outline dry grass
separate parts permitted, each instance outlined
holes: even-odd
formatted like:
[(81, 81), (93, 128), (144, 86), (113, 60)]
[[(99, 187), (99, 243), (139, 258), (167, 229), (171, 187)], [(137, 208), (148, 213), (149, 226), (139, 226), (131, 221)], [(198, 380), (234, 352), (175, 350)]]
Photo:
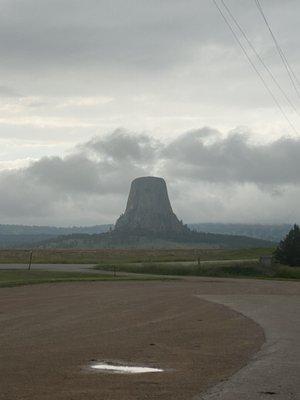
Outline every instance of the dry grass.
[[(188, 261), (195, 261), (199, 256), (201, 260), (221, 260), (244, 259), (255, 259), (264, 254), (272, 254), (273, 248), (267, 249), (254, 248), (254, 249), (225, 250), (221, 249), (152, 249), (98, 249), (94, 250), (66, 249), (37, 249), (33, 251), (33, 263), (76, 264), (106, 264), (140, 262)], [(8, 249), (6, 250), (0, 250), (0, 263), (28, 263), (30, 252), (26, 250)]]

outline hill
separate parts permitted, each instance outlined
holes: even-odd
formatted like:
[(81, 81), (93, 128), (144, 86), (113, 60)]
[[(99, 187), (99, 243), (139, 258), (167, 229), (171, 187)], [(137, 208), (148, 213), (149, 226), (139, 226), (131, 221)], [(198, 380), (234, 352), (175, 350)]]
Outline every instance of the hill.
[(36, 247), (43, 248), (78, 248), (82, 249), (87, 248), (168, 248), (246, 248), (263, 247), (268, 248), (274, 246), (274, 242), (257, 239), (244, 236), (203, 233), (190, 231), (183, 234), (179, 233), (169, 233), (153, 234), (143, 231), (137, 231), (130, 234), (117, 231), (111, 231), (106, 233), (89, 235), (85, 234), (74, 234), (53, 238), (36, 244)]
[[(83, 237), (85, 241), (89, 241), (93, 248), (97, 240), (92, 236), (109, 231), (114, 226), (111, 224), (88, 226), (59, 227), (51, 226), (37, 226), (15, 225), (0, 224), (0, 248), (26, 248), (33, 247), (49, 241), (49, 246), (54, 246), (54, 242), (64, 242), (67, 248), (70, 242), (74, 239), (79, 243)], [(290, 228), (290, 224), (247, 224), (203, 223), (188, 224), (189, 229), (199, 232), (235, 236), (245, 236), (250, 238), (261, 239), (270, 242), (278, 242), (286, 235)], [(73, 239), (64, 237), (67, 235), (72, 235)], [(159, 240), (160, 244), (163, 241)]]
[(0, 227), (0, 248), (31, 247), (42, 241), (46, 241), (63, 235), (80, 234), (97, 234), (107, 232), (112, 225), (98, 225), (87, 227), (65, 227), (43, 226), (10, 225), (1, 224)]
[(291, 228), (291, 224), (249, 224), (235, 223), (237, 224), (229, 223), (194, 223), (188, 225), (190, 229), (195, 230), (199, 232), (206, 232), (220, 234), (240, 235), (245, 236), (278, 242), (288, 233)]

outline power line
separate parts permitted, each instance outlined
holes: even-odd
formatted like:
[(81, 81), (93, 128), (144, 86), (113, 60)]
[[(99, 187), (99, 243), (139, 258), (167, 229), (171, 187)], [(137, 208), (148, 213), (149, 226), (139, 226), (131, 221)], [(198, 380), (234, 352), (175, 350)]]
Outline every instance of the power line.
[(289, 62), (283, 50), (279, 44), (273, 32), (269, 22), (264, 12), (260, 2), (259, 0), (255, 0), (255, 3), (267, 27), (274, 42), (276, 48), (282, 61), (287, 72), (291, 82), (298, 96), (300, 97), (300, 92), (296, 84), (300, 85), (300, 83)]
[(227, 25), (232, 33), (239, 46), (242, 50), (248, 61), (256, 73), (259, 77), (263, 85), (272, 98), (279, 110), (290, 126), (295, 133), (298, 134), (298, 133), (292, 122), (290, 120), (272, 92), (264, 78), (248, 54), (247, 51), (243, 45), (235, 31), (232, 27), (229, 20), (228, 19), (220, 7), (216, 0), (212, 0), (217, 9)]
[(271, 70), (257, 51), (252, 43), (248, 37), (245, 31), (240, 24), (236, 18), (233, 14), (231, 10), (224, 0), (220, 0), (237, 27), (254, 53), (265, 69), (271, 78), (274, 83), (280, 91), (293, 110), (300, 116), (299, 112), (297, 108), (294, 104), (293, 102), (288, 96), (276, 78)]
[[(259, 0), (255, 0), (255, 3), (260, 13), (263, 18), (266, 25), (270, 33), (275, 45), (278, 52), (281, 58), (288, 73), (290, 78), (293, 85), (294, 87), (295, 82), (299, 85), (300, 85), (300, 81), (299, 80), (295, 74), (283, 50), (279, 44), (276, 38), (274, 33), (271, 28), (269, 21), (267, 19), (260, 2)], [(295, 89), (299, 95), (299, 93), (297, 87), (295, 87)]]

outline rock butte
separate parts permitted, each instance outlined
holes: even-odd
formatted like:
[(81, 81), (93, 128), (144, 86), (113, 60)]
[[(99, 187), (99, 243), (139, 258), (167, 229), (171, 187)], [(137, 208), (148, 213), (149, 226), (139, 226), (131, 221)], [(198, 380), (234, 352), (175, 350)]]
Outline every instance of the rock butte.
[(166, 183), (163, 178), (149, 176), (137, 178), (132, 181), (126, 208), (125, 213), (120, 216), (115, 225), (115, 231), (130, 232), (135, 232), (140, 231), (152, 233), (178, 233), (188, 231), (187, 227), (182, 224), (174, 213), (172, 209), (168, 194)]

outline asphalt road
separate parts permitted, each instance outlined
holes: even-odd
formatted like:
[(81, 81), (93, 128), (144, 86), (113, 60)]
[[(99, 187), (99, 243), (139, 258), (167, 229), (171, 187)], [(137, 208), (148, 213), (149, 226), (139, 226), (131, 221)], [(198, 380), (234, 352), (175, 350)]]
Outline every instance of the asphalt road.
[[(58, 271), (71, 272), (84, 272), (103, 273), (102, 271), (98, 270), (91, 270), (91, 268), (96, 265), (94, 264), (32, 264), (31, 267), (32, 270)], [(28, 268), (28, 264), (11, 264), (7, 263), (9, 264), (0, 264), (0, 270), (3, 269), (26, 269)]]
[(266, 342), (262, 348), (247, 365), (226, 382), (216, 386), (204, 395), (197, 398), (201, 400), (259, 400), (273, 398), (277, 400), (293, 400), (300, 399), (300, 295), (274, 295), (207, 295), (198, 297), (221, 304), (239, 312), (255, 321), (265, 330)]
[[(38, 264), (34, 263), (31, 265), (31, 269), (47, 270), (58, 271), (86, 272), (90, 272), (89, 270), (96, 264)], [(245, 260), (243, 259), (239, 260), (235, 259), (236, 260), (209, 260), (201, 261), (201, 265), (219, 264), (218, 263), (224, 264), (237, 263), (242, 263), (246, 261), (257, 261), (257, 259), (249, 259)], [(12, 264), (8, 263), (6, 264), (0, 264), (0, 269), (18, 269), (22, 268), (27, 269), (29, 264)], [(177, 264), (189, 266), (193, 265), (197, 265), (197, 261), (167, 261), (162, 264), (173, 264), (171, 265)], [(143, 264), (137, 262), (136, 265)], [(101, 273), (100, 269), (98, 272)], [(96, 270), (92, 271), (95, 272)]]

